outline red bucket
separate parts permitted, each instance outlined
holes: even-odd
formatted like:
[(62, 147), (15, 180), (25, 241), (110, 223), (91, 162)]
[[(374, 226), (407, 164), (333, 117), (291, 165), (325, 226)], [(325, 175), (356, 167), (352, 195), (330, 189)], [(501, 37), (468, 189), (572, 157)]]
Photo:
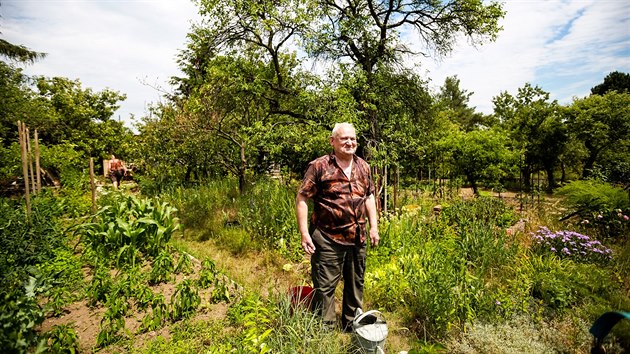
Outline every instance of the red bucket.
[(314, 294), (314, 289), (310, 286), (297, 286), (289, 288), (289, 292), (292, 308), (293, 309), (299, 307), (303, 307), (311, 310), (311, 306)]

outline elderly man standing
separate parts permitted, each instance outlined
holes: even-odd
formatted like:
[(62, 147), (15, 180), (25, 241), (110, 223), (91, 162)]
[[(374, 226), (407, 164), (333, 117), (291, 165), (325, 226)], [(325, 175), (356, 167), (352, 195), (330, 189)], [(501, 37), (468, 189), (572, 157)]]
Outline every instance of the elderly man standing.
[[(372, 246), (377, 246), (379, 241), (376, 205), (374, 195), (375, 190), (369, 166), (365, 161), (355, 155), (357, 144), (355, 128), (350, 123), (338, 123), (333, 128), (330, 143), (333, 149), (333, 153), (321, 157), (311, 162), (305, 175), (296, 200), (298, 224), (303, 248), (311, 257), (312, 280), (315, 289), (314, 306), (321, 315), (325, 324), (332, 327), (336, 322), (335, 305), (335, 289), (342, 275), (344, 280), (341, 322), (343, 331), (350, 331), (356, 308), (362, 307), (367, 235), (366, 230), (366, 218), (370, 225), (369, 238)], [(309, 229), (308, 222), (308, 205), (306, 201), (313, 198), (314, 209)]]

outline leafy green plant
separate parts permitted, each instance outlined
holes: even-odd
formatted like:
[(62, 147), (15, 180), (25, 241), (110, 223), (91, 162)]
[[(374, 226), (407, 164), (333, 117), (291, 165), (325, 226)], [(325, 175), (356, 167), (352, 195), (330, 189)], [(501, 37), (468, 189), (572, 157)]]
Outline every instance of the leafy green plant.
[(164, 325), (168, 318), (168, 310), (164, 300), (164, 296), (161, 294), (156, 294), (151, 301), (151, 312), (146, 314), (143, 318), (139, 331), (140, 333), (148, 331), (156, 330)]
[(110, 291), (113, 285), (113, 281), (109, 272), (109, 268), (102, 266), (93, 269), (92, 279), (87, 288), (87, 294), (88, 302), (90, 306), (95, 306), (99, 302), (105, 302)]
[(265, 354), (271, 352), (271, 349), (267, 343), (269, 335), (274, 331), (272, 325), (277, 316), (274, 307), (267, 307), (261, 300), (254, 296), (250, 295), (245, 297), (239, 302), (232, 305), (228, 312), (228, 316), (233, 323), (243, 327), (243, 331), (240, 336), (240, 341), (242, 344), (244, 352)]
[(230, 290), (230, 286), (231, 281), (227, 277), (223, 276), (216, 276), (214, 282), (214, 287), (211, 293), (210, 297), (210, 301), (213, 303), (226, 302), (230, 302), (231, 298)]
[(100, 324), (100, 330), (97, 336), (97, 347), (103, 347), (114, 343), (123, 338), (124, 334), (128, 334), (128, 331), (125, 327), (124, 317), (127, 313), (129, 309), (129, 305), (126, 298), (122, 298), (117, 296), (109, 296), (106, 303), (107, 309), (104, 314)]
[(218, 275), (215, 263), (211, 260), (205, 259), (200, 266), (202, 266), (199, 275), (198, 284), (202, 289), (206, 289), (213, 285), (216, 277)]
[(191, 274), (193, 270), (192, 262), (191, 260), (191, 256), (184, 252), (180, 252), (179, 258), (176, 266), (174, 270), (175, 273)]
[(149, 284), (158, 284), (162, 282), (167, 282), (171, 279), (171, 275), (174, 271), (174, 267), (172, 255), (168, 250), (164, 249), (158, 255), (153, 261), (151, 271), (149, 275)]
[(139, 284), (134, 293), (135, 303), (137, 308), (141, 310), (145, 310), (152, 304), (155, 297), (156, 296), (151, 289), (147, 286), (143, 284)]
[(42, 288), (42, 282), (31, 276), (22, 288), (3, 289), (0, 293), (0, 347), (9, 352), (25, 352), (29, 348), (37, 344), (40, 340), (35, 328), (43, 322), (45, 316), (44, 311), (39, 305), (36, 298), (37, 295), (46, 290)]
[(53, 353), (69, 353), (73, 354), (79, 352), (79, 338), (74, 328), (69, 324), (64, 324), (60, 325), (55, 325), (46, 335), (48, 339), (48, 350)]
[(179, 320), (187, 317), (195, 313), (200, 304), (201, 300), (196, 285), (189, 279), (187, 279), (178, 284), (175, 292), (171, 298), (171, 318), (174, 320)]

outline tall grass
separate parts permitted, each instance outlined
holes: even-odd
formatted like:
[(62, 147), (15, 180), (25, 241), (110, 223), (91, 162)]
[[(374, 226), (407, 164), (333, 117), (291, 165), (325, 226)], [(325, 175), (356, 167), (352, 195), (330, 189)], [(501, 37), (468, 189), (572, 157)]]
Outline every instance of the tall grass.
[(182, 223), (190, 233), (195, 234), (200, 241), (211, 239), (238, 254), (248, 250), (273, 249), (289, 259), (298, 259), (301, 254), (299, 236), (295, 219), (295, 191), (274, 180), (262, 179), (248, 189), (243, 195), (239, 194), (237, 180), (228, 179), (217, 181), (211, 181), (202, 186), (191, 188), (178, 188), (169, 192), (166, 196), (180, 211)]

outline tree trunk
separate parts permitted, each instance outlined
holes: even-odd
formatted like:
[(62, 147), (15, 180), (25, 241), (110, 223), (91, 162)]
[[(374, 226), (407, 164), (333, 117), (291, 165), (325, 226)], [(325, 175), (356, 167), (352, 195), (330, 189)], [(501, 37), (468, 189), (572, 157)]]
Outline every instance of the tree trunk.
[(239, 191), (241, 195), (244, 194), (245, 190), (245, 184), (246, 180), (245, 176), (247, 167), (247, 162), (245, 152), (245, 148), (244, 144), (240, 144), (240, 151), (241, 165), (239, 168)]
[(522, 170), (523, 184), (523, 188), (524, 192), (529, 193), (531, 190), (531, 170), (529, 166), (526, 166), (521, 169)]
[(551, 193), (555, 187), (557, 185), (556, 184), (553, 172), (553, 168), (551, 167), (546, 167), (545, 170), (547, 175), (547, 179), (548, 185), (546, 191), (549, 193)]

